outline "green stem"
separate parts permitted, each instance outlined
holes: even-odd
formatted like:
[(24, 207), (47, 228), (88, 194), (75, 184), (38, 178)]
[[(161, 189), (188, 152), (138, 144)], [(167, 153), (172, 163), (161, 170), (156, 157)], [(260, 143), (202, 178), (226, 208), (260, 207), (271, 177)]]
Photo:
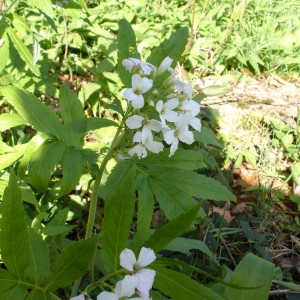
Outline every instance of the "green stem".
[[(111, 146), (109, 150), (104, 158), (102, 162), (93, 186), (92, 191), (90, 202), (90, 206), (88, 219), (86, 231), (85, 235), (85, 239), (87, 239), (91, 237), (93, 232), (93, 228), (97, 209), (98, 194), (101, 181), (104, 172), (107, 164), (108, 162), (111, 158), (114, 152), (123, 140), (125, 136), (125, 133), (120, 136), (123, 127), (124, 121), (120, 124), (120, 125), (117, 131)], [(71, 297), (73, 297), (77, 294), (81, 280), (82, 279), (79, 279), (74, 283), (73, 288), (71, 293)]]

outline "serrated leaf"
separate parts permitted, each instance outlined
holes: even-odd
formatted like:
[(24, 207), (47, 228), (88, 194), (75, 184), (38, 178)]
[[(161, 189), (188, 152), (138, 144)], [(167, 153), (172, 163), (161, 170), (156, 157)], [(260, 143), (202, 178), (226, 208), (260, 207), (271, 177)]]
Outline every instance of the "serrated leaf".
[(64, 128), (57, 115), (52, 111), (32, 94), (24, 90), (11, 86), (5, 86), (0, 89), (0, 94), (5, 97), (8, 101), (16, 110), (21, 117), (28, 123), (34, 126), (35, 129), (40, 132), (64, 139), (67, 134), (64, 129)]
[(211, 259), (217, 262), (212, 252), (203, 241), (199, 240), (192, 239), (180, 237), (177, 237), (177, 238), (170, 242), (164, 249), (171, 251), (177, 251), (183, 253), (187, 255), (191, 255), (191, 250), (195, 249), (199, 250), (204, 253)]
[(66, 146), (64, 142), (58, 141), (46, 141), (32, 154), (29, 165), (28, 174), (32, 185), (37, 189), (41, 191), (45, 191), (51, 178), (51, 174), (53, 173), (55, 167), (61, 160)]
[(141, 248), (142, 245), (146, 239), (147, 235), (148, 235), (153, 215), (154, 205), (154, 196), (150, 186), (148, 182), (145, 177), (140, 175), (136, 180), (138, 195), (138, 201), (137, 224), (137, 230), (134, 238), (131, 244), (131, 248), (134, 252), (138, 252)]
[(64, 123), (65, 130), (69, 133), (65, 140), (66, 144), (71, 145), (69, 146), (74, 146), (79, 149), (82, 147), (84, 135), (85, 135), (86, 127), (85, 118), (82, 106), (76, 94), (69, 88), (67, 84), (63, 84), (60, 91), (60, 96), (59, 100), (60, 100), (59, 104), (61, 113)]
[(26, 46), (21, 39), (20, 40), (16, 33), (12, 27), (8, 27), (6, 30), (11, 41), (12, 41), (12, 45), (14, 46), (21, 58), (29, 68), (36, 76), (40, 76), (41, 75), (39, 70), (37, 66), (33, 64), (34, 60), (32, 55), (28, 48)]
[(15, 150), (12, 152), (8, 153), (0, 154), (0, 170), (6, 168), (12, 164), (16, 161), (21, 157), (23, 156), (27, 148), (27, 144), (22, 144), (20, 145), (16, 145), (13, 149)]
[(1, 236), (0, 234), (1, 241), (0, 245), (1, 249), (1, 257), (7, 269), (20, 280), (25, 279), (26, 275), (25, 271), (28, 267), (30, 262), (29, 257), (29, 242), (27, 230), (27, 224), (22, 199), (22, 194), (17, 182), (17, 178), (13, 171), (11, 171), (8, 185), (4, 192), (3, 201), (1, 208), (2, 216), (1, 223)]
[(117, 123), (111, 120), (102, 118), (94, 117), (95, 118), (90, 118), (86, 119), (86, 131), (96, 130), (97, 129), (105, 127), (116, 126), (117, 128), (118, 124)]
[(83, 169), (81, 154), (80, 150), (77, 149), (73, 147), (66, 147), (62, 158), (62, 171), (63, 177), (61, 181), (61, 185), (60, 190), (59, 197), (63, 195), (67, 194), (72, 191), (79, 182)]
[(219, 148), (223, 148), (223, 147), (217, 139), (215, 134), (212, 129), (211, 129), (207, 127), (202, 127), (201, 131), (200, 132), (196, 131), (193, 132), (195, 140), (204, 144), (212, 145)]
[(28, 233), (30, 245), (30, 263), (28, 268), (27, 273), (29, 277), (33, 282), (37, 286), (42, 286), (45, 281), (49, 275), (50, 271), (50, 266), (49, 251), (48, 247), (47, 242), (43, 240), (41, 236), (34, 230), (32, 228), (28, 228)]
[(119, 256), (121, 252), (126, 246), (128, 239), (136, 197), (135, 194), (135, 167), (128, 162), (122, 162), (124, 161), (118, 163), (112, 171), (106, 183), (106, 191), (104, 217), (102, 227), (103, 236), (102, 241), (102, 255), (105, 267), (108, 272), (114, 272), (119, 266)]
[(2, 113), (0, 116), (0, 131), (4, 131), (10, 128), (22, 125), (25, 125), (26, 123), (22, 118), (22, 117), (16, 114), (8, 113)]
[(139, 52), (138, 52), (136, 44), (136, 39), (135, 34), (130, 24), (127, 20), (123, 19), (119, 21), (119, 26), (117, 42), (118, 42), (118, 69), (120, 78), (124, 85), (129, 86), (131, 85), (131, 76), (130, 74), (125, 68), (122, 64), (123, 59), (134, 58), (140, 58)]
[(58, 297), (51, 293), (44, 291), (43, 291), (39, 289), (32, 289), (26, 297), (26, 300), (60, 300), (62, 299)]
[(94, 254), (98, 239), (98, 236), (92, 238), (78, 241), (74, 242), (63, 249), (61, 253), (58, 257), (49, 276), (45, 290), (52, 292), (56, 290), (67, 286), (82, 276), (85, 272)]
[(202, 204), (199, 203), (191, 209), (185, 213), (181, 214), (177, 217), (173, 219), (167, 224), (156, 230), (149, 236), (148, 240), (144, 243), (144, 247), (152, 248), (154, 252), (158, 252), (166, 246), (173, 240), (183, 233), (194, 221), (199, 210)]
[(168, 56), (173, 59), (172, 65), (170, 65), (174, 68), (175, 67), (177, 62), (180, 58), (185, 48), (188, 41), (189, 32), (187, 27), (183, 27), (171, 34), (170, 38), (166, 39), (157, 47), (151, 52), (151, 54), (147, 60), (147, 61), (155, 66), (159, 66), (162, 61)]
[[(180, 300), (184, 299), (189, 300), (223, 300), (223, 298), (219, 295), (208, 288), (183, 274), (166, 268), (154, 268), (156, 272), (153, 287), (161, 291), (166, 295), (170, 297), (175, 300)], [(243, 299), (241, 298), (234, 298), (237, 299)]]
[(28, 0), (28, 4), (32, 5), (32, 6), (37, 8), (43, 12), (43, 13), (47, 15), (51, 18), (53, 19), (54, 15), (54, 13), (51, 0), (42, 0), (44, 1), (36, 0)]
[(0, 74), (5, 67), (9, 59), (9, 47), (10, 41), (6, 33), (4, 31), (4, 34), (0, 36)]
[(153, 166), (162, 166), (171, 168), (175, 168), (187, 170), (197, 170), (204, 167), (205, 165), (203, 161), (203, 157), (201, 153), (196, 151), (191, 150), (179, 149), (170, 157), (169, 154), (169, 150), (165, 148), (165, 150), (158, 154), (149, 153), (146, 158), (141, 159), (136, 162), (138, 164)]
[(19, 280), (6, 270), (4, 269), (0, 269), (0, 300), (14, 300), (18, 299), (22, 300), (24, 299), (27, 292), (27, 288), (19, 283)]
[(250, 291), (246, 290), (229, 287), (227, 286), (224, 294), (231, 299), (241, 299), (245, 300), (260, 299), (268, 299), (269, 293), (271, 287), (274, 270), (274, 264), (271, 263), (250, 253), (243, 258), (233, 272), (230, 279), (229, 283), (242, 286), (259, 286), (258, 288)]

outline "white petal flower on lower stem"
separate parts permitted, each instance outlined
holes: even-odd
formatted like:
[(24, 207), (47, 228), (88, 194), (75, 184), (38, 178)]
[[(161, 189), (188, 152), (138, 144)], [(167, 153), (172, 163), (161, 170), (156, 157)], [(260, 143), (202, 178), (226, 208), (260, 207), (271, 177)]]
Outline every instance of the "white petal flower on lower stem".
[(127, 298), (132, 296), (135, 292), (135, 290), (137, 286), (138, 280), (137, 278), (133, 276), (127, 275), (124, 279), (118, 282), (115, 287), (114, 292), (109, 292), (105, 291), (100, 293), (97, 297), (97, 300), (106, 300), (133, 299), (138, 300), (138, 299), (142, 300), (143, 299), (139, 297), (131, 298)]
[(195, 116), (200, 112), (200, 106), (196, 101), (192, 100), (186, 100), (182, 102), (178, 105), (178, 110), (182, 111), (184, 113), (188, 113), (190, 115), (194, 117)]
[(148, 150), (154, 153), (158, 153), (162, 151), (163, 149), (163, 144), (159, 142), (157, 142), (152, 139), (152, 135), (151, 134), (151, 139), (147, 139), (145, 143), (142, 143), (142, 132), (136, 132), (133, 138), (133, 142), (138, 143), (140, 143), (128, 151), (128, 153), (131, 157), (132, 156), (136, 153), (139, 158), (143, 158), (147, 156), (147, 150)]
[(152, 86), (153, 85), (153, 81), (152, 80), (145, 77), (142, 77), (138, 74), (134, 74), (132, 77), (132, 88), (125, 89), (124, 93), (123, 94), (124, 98), (131, 102), (132, 106), (135, 108), (142, 108), (144, 105), (144, 98), (142, 94), (147, 92)]
[(144, 267), (152, 263), (156, 258), (154, 251), (152, 249), (143, 247), (140, 252), (137, 260), (132, 250), (128, 249), (123, 250), (120, 255), (120, 265), (129, 271), (132, 272), (132, 276), (137, 278), (137, 285), (136, 287), (139, 293), (143, 300), (149, 300), (149, 292), (152, 287), (154, 279), (156, 272), (153, 270), (145, 268)]
[(170, 150), (170, 156), (172, 156), (177, 149), (178, 147), (179, 141), (181, 141), (187, 144), (192, 144), (194, 141), (194, 137), (192, 132), (188, 130), (189, 118), (188, 116), (184, 115), (183, 115), (178, 118), (178, 120), (175, 125), (176, 125), (176, 129), (165, 128), (163, 133), (164, 135), (164, 139), (167, 144), (171, 145)]

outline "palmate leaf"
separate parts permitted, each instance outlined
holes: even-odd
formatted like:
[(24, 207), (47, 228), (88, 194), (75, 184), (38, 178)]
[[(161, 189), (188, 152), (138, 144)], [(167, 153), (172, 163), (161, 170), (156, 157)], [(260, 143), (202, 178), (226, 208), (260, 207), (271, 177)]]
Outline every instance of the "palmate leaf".
[[(166, 268), (155, 268), (156, 274), (153, 286), (157, 289), (161, 291), (166, 295), (170, 297), (175, 300), (183, 300), (181, 299), (190, 300), (222, 300), (223, 298), (208, 288), (183, 274)], [(234, 298), (237, 299), (244, 299), (242, 298)]]
[(151, 52), (151, 54), (147, 60), (150, 63), (156, 66), (159, 66), (162, 61), (168, 56), (173, 59), (173, 61), (171, 67), (175, 67), (177, 62), (180, 58), (185, 48), (188, 41), (189, 32), (187, 27), (184, 27), (179, 29), (173, 33), (171, 34), (170, 38), (166, 39), (157, 47)]
[(107, 180), (106, 185), (105, 205), (104, 216), (102, 227), (103, 236), (101, 244), (102, 244), (102, 257), (105, 267), (108, 272), (114, 272), (119, 266), (119, 256), (121, 252), (126, 246), (128, 239), (136, 197), (135, 194), (136, 187), (135, 182), (135, 175), (136, 171), (134, 166), (127, 161), (121, 161), (115, 166)]
[(140, 174), (137, 178), (136, 182), (137, 186), (138, 196), (138, 202), (137, 225), (137, 230), (135, 236), (130, 245), (130, 248), (136, 253), (138, 253), (148, 234), (152, 219), (153, 215), (154, 205), (154, 195), (148, 182), (146, 178)]
[(76, 94), (69, 88), (67, 84), (63, 84), (60, 91), (59, 103), (60, 109), (61, 114), (64, 121), (64, 125), (65, 129), (69, 134), (65, 137), (65, 141), (67, 145), (74, 146), (79, 149), (83, 146), (83, 140), (86, 130), (86, 122), (84, 113), (83, 108)]
[(47, 243), (34, 229), (28, 227), (28, 235), (30, 243), (30, 263), (28, 267), (27, 272), (28, 276), (36, 286), (42, 286), (49, 275), (50, 271), (50, 264), (49, 251)]
[(25, 270), (29, 267), (30, 260), (29, 259), (29, 242), (27, 230), (27, 224), (24, 211), (21, 191), (17, 183), (17, 178), (13, 171), (10, 174), (8, 185), (4, 192), (3, 201), (1, 208), (2, 217), (1, 222), (1, 234), (0, 236), (1, 240), (0, 244), (1, 250), (1, 257), (7, 269), (20, 280), (27, 278)]
[(0, 89), (0, 94), (6, 98), (9, 104), (11, 104), (22, 118), (28, 123), (34, 126), (36, 130), (42, 133), (48, 134), (53, 136), (59, 138), (66, 140), (66, 136), (70, 133), (66, 132), (64, 127), (60, 121), (57, 115), (52, 111), (32, 94), (24, 90), (11, 86), (5, 86)]
[(22, 300), (24, 299), (27, 292), (27, 288), (26, 287), (19, 284), (19, 279), (17, 278), (8, 271), (4, 269), (0, 269), (0, 300), (14, 300), (18, 299)]
[(28, 173), (31, 183), (34, 187), (40, 191), (45, 191), (51, 178), (51, 175), (54, 170), (55, 165), (56, 165), (61, 161), (64, 151), (66, 147), (65, 143), (61, 141), (53, 140), (55, 141), (47, 141), (42, 144), (32, 155), (29, 164)]
[(82, 173), (83, 166), (82, 164), (81, 151), (73, 147), (66, 147), (62, 158), (62, 171), (63, 177), (61, 181), (61, 186), (60, 190), (59, 197), (63, 195), (67, 194), (74, 189), (74, 187), (78, 184), (80, 177)]
[[(6, 34), (4, 30), (4, 34), (1, 34), (1, 28), (0, 31), (0, 39), (1, 43), (0, 48), (0, 74), (5, 67), (9, 59), (9, 47), (10, 41), (7, 34)], [(4, 29), (5, 31), (5, 26)]]
[(193, 223), (198, 212), (201, 206), (201, 203), (199, 203), (192, 208), (192, 209), (187, 212), (180, 215), (174, 219), (172, 219), (169, 223), (154, 231), (154, 233), (150, 235), (148, 239), (144, 244), (145, 247), (148, 247), (154, 250), (154, 252), (158, 252), (166, 246), (173, 240), (180, 235)]
[(22, 118), (22, 117), (16, 114), (10, 113), (2, 113), (0, 116), (0, 131), (4, 131), (10, 128), (22, 125), (25, 125), (26, 123)]
[(242, 286), (258, 286), (258, 288), (249, 290), (227, 287), (224, 294), (231, 299), (241, 299), (245, 300), (260, 299), (268, 299), (269, 293), (271, 286), (274, 270), (275, 265), (271, 263), (250, 253), (243, 258), (234, 271), (231, 276), (229, 283)]
[(29, 68), (36, 76), (40, 76), (41, 75), (39, 70), (37, 66), (33, 64), (34, 59), (30, 51), (26, 46), (22, 40), (18, 37), (15, 31), (12, 27), (8, 27), (6, 30), (7, 33), (11, 41), (13, 46), (14, 46), (21, 58), (26, 64)]
[(135, 34), (130, 24), (127, 20), (123, 19), (119, 21), (118, 40), (118, 69), (120, 78), (124, 85), (129, 86), (131, 86), (131, 78), (130, 74), (125, 68), (122, 64), (123, 59), (134, 58), (140, 58), (140, 56), (137, 49), (136, 43), (136, 39)]
[(39, 289), (32, 289), (26, 297), (26, 300), (60, 300), (62, 299), (56, 296), (52, 293), (43, 291)]
[(49, 276), (45, 290), (52, 292), (56, 290), (67, 286), (82, 276), (85, 272), (95, 252), (96, 246), (98, 239), (97, 235), (95, 237), (88, 239), (74, 242), (63, 249), (61, 253), (58, 257)]

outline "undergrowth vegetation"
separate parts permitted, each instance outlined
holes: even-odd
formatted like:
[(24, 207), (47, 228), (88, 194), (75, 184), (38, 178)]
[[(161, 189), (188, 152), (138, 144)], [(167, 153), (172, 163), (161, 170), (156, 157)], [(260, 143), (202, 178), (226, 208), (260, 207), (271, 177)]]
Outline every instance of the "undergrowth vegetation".
[(300, 36), (299, 1), (244, 0), (166, 1), (28, 0), (0, 0), (0, 215), (0, 299), (48, 299), (154, 299), (273, 299), (291, 299), (300, 289), (299, 268), (294, 258), (298, 259), (300, 223), (298, 213), (300, 206), (300, 113), (293, 124), (287, 124), (269, 115), (259, 118), (250, 115), (239, 129), (247, 132), (248, 139), (220, 132), (217, 112), (209, 107), (200, 107), (206, 97), (226, 93), (228, 87), (213, 85), (194, 88), (189, 81), (193, 78), (229, 73), (255, 75), (275, 72), (285, 77), (299, 73)]

